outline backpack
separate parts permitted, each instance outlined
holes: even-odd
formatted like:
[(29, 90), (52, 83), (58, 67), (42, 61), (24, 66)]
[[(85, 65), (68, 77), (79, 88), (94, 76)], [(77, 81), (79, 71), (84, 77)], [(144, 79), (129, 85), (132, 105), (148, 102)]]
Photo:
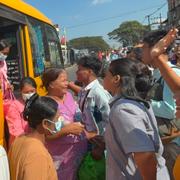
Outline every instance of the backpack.
[(152, 99), (152, 100), (161, 101), (163, 100), (163, 95), (164, 81), (162, 77), (162, 75), (152, 86), (148, 92), (146, 97), (146, 101), (147, 99), (148, 101)]
[[(179, 127), (176, 122), (176, 120), (164, 118), (162, 117), (158, 117), (156, 116), (157, 123), (158, 125), (159, 133), (161, 137), (168, 137), (167, 140), (171, 139), (170, 138), (170, 137), (175, 138), (173, 137), (179, 136)], [(152, 85), (152, 86), (148, 92), (146, 98), (146, 100), (150, 100), (161, 101), (163, 100), (163, 96), (164, 80), (162, 76)], [(178, 66), (174, 66), (171, 68), (179, 68)]]
[[(163, 96), (164, 80), (162, 76), (151, 86), (151, 87), (149, 91), (148, 91), (146, 96), (146, 100), (148, 100), (148, 101), (152, 99), (153, 100), (157, 101), (161, 101), (163, 100)], [(176, 68), (180, 69), (180, 67), (176, 66), (174, 66), (170, 68)]]

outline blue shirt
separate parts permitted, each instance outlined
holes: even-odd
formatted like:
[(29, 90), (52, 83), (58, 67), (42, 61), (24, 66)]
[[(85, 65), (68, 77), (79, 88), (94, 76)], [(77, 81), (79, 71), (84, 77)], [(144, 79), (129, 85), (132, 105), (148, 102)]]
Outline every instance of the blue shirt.
[[(145, 111), (145, 106), (135, 101), (124, 99), (122, 98), (117, 100), (116, 96), (113, 100), (113, 104), (110, 111), (109, 122), (107, 126), (105, 134), (105, 138), (107, 153), (107, 158), (106, 162), (107, 167), (106, 174), (106, 180), (125, 180), (129, 179), (134, 180), (138, 180), (142, 179), (142, 178), (134, 161), (133, 153), (138, 152), (153, 152), (156, 154), (157, 164), (157, 176), (161, 174), (161, 170), (165, 168), (165, 161), (162, 156), (163, 148), (162, 143), (158, 134), (157, 125), (152, 108), (150, 108)], [(160, 178), (164, 180), (168, 180), (164, 177)]]
[(90, 132), (96, 132), (101, 135), (104, 133), (106, 124), (107, 124), (109, 117), (110, 108), (109, 105), (109, 101), (111, 97), (111, 96), (102, 86), (99, 82), (98, 80), (94, 80), (88, 85), (84, 88), (82, 89), (78, 95), (78, 101), (80, 108), (82, 112), (83, 120), (83, 122), (87, 131)]
[[(160, 101), (151, 100), (151, 103), (155, 116), (170, 119), (174, 119), (175, 117), (176, 105), (175, 101), (173, 97), (174, 95), (173, 93), (163, 78), (164, 87), (163, 85), (163, 99), (164, 100)], [(161, 76), (161, 75), (158, 69), (155, 69), (153, 73), (153, 76), (156, 82)], [(171, 67), (173, 67), (173, 69), (176, 73), (176, 74), (180, 76), (180, 68), (177, 68), (179, 67), (172, 65), (169, 61), (168, 64)]]
[(180, 145), (180, 137), (178, 137), (173, 140), (171, 141), (177, 144), (179, 147)]

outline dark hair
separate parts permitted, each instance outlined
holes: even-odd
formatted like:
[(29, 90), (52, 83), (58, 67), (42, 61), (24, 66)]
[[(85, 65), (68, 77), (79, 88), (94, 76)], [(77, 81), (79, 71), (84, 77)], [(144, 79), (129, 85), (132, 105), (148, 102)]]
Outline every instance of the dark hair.
[(145, 99), (147, 95), (148, 92), (152, 86), (153, 80), (152, 72), (150, 71), (148, 66), (143, 63), (139, 61), (133, 61), (135, 62), (139, 72), (140, 73), (136, 75), (135, 86), (141, 98)]
[(167, 34), (167, 31), (165, 30), (155, 30), (157, 31), (152, 31), (150, 32), (144, 37), (143, 42), (147, 43), (150, 47), (152, 47), (161, 39)]
[(83, 57), (79, 60), (77, 64), (82, 66), (86, 68), (88, 68), (92, 70), (96, 76), (98, 76), (102, 66), (102, 62), (97, 58), (92, 56), (85, 56)]
[(132, 52), (133, 51), (133, 47), (128, 47), (127, 50), (126, 54), (128, 54)]
[(56, 80), (61, 73), (65, 71), (64, 69), (56, 68), (51, 68), (47, 69), (42, 75), (42, 79), (43, 85), (47, 90), (48, 88), (50, 83)]
[(136, 60), (137, 60), (141, 61), (142, 57), (142, 48), (140, 47), (135, 47), (135, 49), (134, 47), (132, 51), (134, 52)]
[(4, 40), (0, 40), (0, 51), (1, 51), (6, 48), (9, 47), (11, 46), (9, 45), (11, 44), (7, 43), (8, 42)]
[[(129, 59), (125, 58), (120, 58), (122, 59), (119, 59), (112, 61), (109, 67), (109, 71), (111, 72), (113, 76), (118, 75), (120, 75), (121, 96), (125, 97), (126, 98), (131, 99), (142, 102), (143, 103), (148, 107), (149, 107), (149, 104), (141, 97), (140, 93), (146, 91), (150, 86), (149, 76), (145, 76), (141, 66), (138, 66), (137, 62), (135, 62)], [(141, 83), (143, 83), (143, 86), (141, 86)]]
[(36, 89), (37, 87), (36, 83), (34, 79), (30, 77), (25, 77), (20, 81), (20, 85), (19, 86), (21, 91), (23, 89), (26, 84), (30, 85)]
[(29, 126), (32, 128), (36, 129), (37, 125), (41, 124), (44, 118), (45, 119), (49, 119), (51, 120), (56, 114), (58, 109), (58, 105), (56, 101), (49, 97), (43, 96), (39, 96), (36, 94), (34, 94), (30, 99), (26, 101), (25, 107), (24, 109), (23, 116), (26, 121), (28, 121)]

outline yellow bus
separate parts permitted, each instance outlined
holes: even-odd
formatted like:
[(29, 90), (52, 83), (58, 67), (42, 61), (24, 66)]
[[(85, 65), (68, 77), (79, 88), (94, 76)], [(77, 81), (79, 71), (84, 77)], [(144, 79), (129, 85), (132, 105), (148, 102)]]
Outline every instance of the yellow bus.
[[(16, 92), (18, 88), (20, 80), (21, 79), (26, 76), (33, 77), (36, 81), (38, 87), (37, 91), (41, 94), (43, 93), (40, 76), (46, 68), (51, 67), (63, 67), (63, 62), (61, 49), (60, 42), (56, 29), (53, 25), (51, 21), (39, 11), (33, 7), (26, 3), (21, 0), (0, 0), (0, 38), (8, 41), (11, 45), (10, 52), (6, 60), (8, 68), (8, 74), (9, 80), (14, 87), (14, 91)], [(2, 93), (0, 89), (0, 144), (4, 144), (4, 126)]]

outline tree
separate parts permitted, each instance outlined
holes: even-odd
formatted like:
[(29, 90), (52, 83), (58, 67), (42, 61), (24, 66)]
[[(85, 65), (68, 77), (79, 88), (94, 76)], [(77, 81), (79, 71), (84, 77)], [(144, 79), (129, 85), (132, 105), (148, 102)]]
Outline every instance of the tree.
[(142, 38), (144, 34), (144, 33), (148, 31), (148, 27), (143, 25), (137, 21), (127, 21), (120, 24), (120, 26), (118, 28), (113, 30), (112, 32), (108, 33), (109, 38), (112, 39), (116, 40), (122, 43), (124, 47), (125, 46), (132, 46), (139, 42)]
[(96, 51), (96, 52), (100, 50), (105, 50), (109, 49), (109, 45), (105, 42), (101, 36), (95, 36), (91, 37), (82, 37), (70, 40), (68, 43), (68, 46), (76, 49), (88, 49), (90, 51)]

